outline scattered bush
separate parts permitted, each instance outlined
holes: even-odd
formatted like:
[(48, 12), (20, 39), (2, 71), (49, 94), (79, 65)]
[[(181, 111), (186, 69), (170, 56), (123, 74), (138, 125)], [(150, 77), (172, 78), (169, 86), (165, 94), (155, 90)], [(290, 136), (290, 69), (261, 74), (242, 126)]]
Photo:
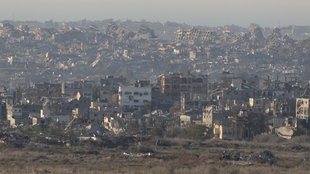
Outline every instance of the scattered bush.
[(179, 137), (184, 137), (185, 135), (185, 130), (181, 128), (177, 127), (173, 127), (175, 128), (168, 128), (165, 133), (165, 136), (168, 137), (172, 138)]
[(252, 141), (258, 143), (280, 143), (286, 141), (286, 139), (279, 137), (275, 135), (264, 134), (260, 134), (260, 135), (255, 136)]
[(202, 139), (206, 138), (205, 133), (206, 135), (206, 126), (202, 125), (198, 125), (195, 124), (191, 125), (185, 129), (187, 138), (194, 139)]
[(148, 152), (153, 153), (154, 153), (154, 150), (149, 147), (140, 145), (140, 146), (137, 147), (137, 152), (142, 153), (150, 153)]
[(208, 171), (208, 173), (213, 174), (218, 174), (219, 172), (219, 170), (215, 167), (210, 167)]
[(309, 143), (310, 141), (310, 136), (304, 135), (300, 136), (293, 137), (291, 141), (295, 143)]
[(166, 139), (159, 139), (157, 140), (156, 141), (156, 145), (159, 146), (164, 146), (169, 147), (175, 145), (177, 145), (177, 143), (173, 141)]
[(163, 129), (159, 128), (152, 128), (150, 131), (150, 135), (153, 137), (162, 137), (163, 135), (163, 131), (164, 133)]

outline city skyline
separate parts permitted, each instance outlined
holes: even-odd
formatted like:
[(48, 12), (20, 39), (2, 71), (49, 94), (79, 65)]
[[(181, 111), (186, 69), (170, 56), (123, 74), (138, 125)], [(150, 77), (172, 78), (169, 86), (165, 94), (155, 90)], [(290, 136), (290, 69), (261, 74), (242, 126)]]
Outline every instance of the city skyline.
[(186, 23), (192, 25), (201, 25), (212, 26), (229, 25), (233, 24), (243, 26), (247, 26), (252, 23), (256, 23), (262, 26), (267, 26), (271, 27), (275, 26), (300, 25), (309, 25), (307, 17), (309, 13), (307, 9), (310, 5), (310, 1), (302, 0), (295, 1), (287, 0), (277, 0), (271, 1), (263, 0), (259, 1), (251, 0), (195, 0), (188, 1), (182, 0), (172, 0), (168, 1), (160, 0), (156, 1), (146, 0), (65, 0), (29, 0), (25, 1), (15, 0), (0, 0), (1, 4), (0, 9), (0, 20), (43, 21), (51, 20), (58, 21), (74, 21), (86, 19), (89, 20), (102, 20), (106, 19), (125, 20), (137, 20), (135, 21), (145, 20), (155, 22), (164, 22), (169, 21), (173, 22)]

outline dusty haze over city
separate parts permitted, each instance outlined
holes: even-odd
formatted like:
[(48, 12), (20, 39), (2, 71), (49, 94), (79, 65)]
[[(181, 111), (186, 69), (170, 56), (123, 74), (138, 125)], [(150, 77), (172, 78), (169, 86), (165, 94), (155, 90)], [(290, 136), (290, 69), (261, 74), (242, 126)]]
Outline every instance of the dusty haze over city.
[(254, 174), (267, 173), (296, 174), (310, 174), (310, 128), (309, 115), (310, 108), (310, 31), (309, 14), (310, 0), (86, 0), (0, 0), (0, 173), (71, 174), (97, 173), (198, 174), (205, 173)]
[(72, 21), (84, 19), (91, 20), (101, 20), (110, 18), (124, 20), (140, 20), (144, 19), (150, 21), (157, 21), (161, 22), (172, 21), (194, 25), (204, 25), (213, 26), (234, 24), (236, 25), (247, 26), (251, 23), (256, 23), (262, 26), (267, 26), (271, 27), (275, 26), (298, 25), (309, 25), (308, 17), (309, 13), (310, 1), (306, 0), (299, 0), (295, 1), (289, 0), (223, 0), (159, 0), (155, 1), (151, 0), (0, 0), (0, 20), (35, 20), (44, 21), (48, 20), (61, 21)]

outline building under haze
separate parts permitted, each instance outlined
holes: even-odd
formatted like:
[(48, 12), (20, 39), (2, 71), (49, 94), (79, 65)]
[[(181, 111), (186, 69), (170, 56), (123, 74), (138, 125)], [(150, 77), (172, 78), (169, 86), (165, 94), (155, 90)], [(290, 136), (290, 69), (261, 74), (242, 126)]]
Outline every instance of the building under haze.
[(207, 75), (197, 75), (189, 73), (185, 74), (181, 73), (168, 73), (170, 74), (162, 75), (159, 77), (160, 89), (161, 95), (167, 99), (165, 100), (171, 100), (173, 101), (180, 100), (181, 96), (184, 96), (185, 100), (188, 101), (202, 101), (207, 99), (208, 85), (207, 86), (208, 79)]
[(118, 93), (119, 97), (118, 98), (119, 102), (119, 106), (121, 107), (123, 111), (135, 110), (139, 110), (144, 109), (149, 106), (150, 106), (151, 102), (151, 87), (149, 82), (145, 81), (138, 81), (134, 84), (129, 86), (120, 85), (119, 88)]

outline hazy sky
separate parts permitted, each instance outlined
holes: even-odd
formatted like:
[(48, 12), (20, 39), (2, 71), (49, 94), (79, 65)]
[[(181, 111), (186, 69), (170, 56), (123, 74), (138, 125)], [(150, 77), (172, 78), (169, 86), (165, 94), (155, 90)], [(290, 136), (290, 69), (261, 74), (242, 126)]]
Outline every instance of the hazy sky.
[(158, 21), (162, 22), (171, 21), (186, 23), (194, 25), (207, 25), (211, 26), (235, 24), (244, 26), (248, 26), (251, 23), (256, 23), (262, 26), (283, 26), (292, 24), (299, 25), (310, 25), (310, 0), (0, 0), (0, 20), (35, 20), (44, 21), (48, 20), (61, 21), (68, 21), (85, 19), (94, 20), (112, 19), (131, 20), (140, 20), (144, 19), (150, 21)]

